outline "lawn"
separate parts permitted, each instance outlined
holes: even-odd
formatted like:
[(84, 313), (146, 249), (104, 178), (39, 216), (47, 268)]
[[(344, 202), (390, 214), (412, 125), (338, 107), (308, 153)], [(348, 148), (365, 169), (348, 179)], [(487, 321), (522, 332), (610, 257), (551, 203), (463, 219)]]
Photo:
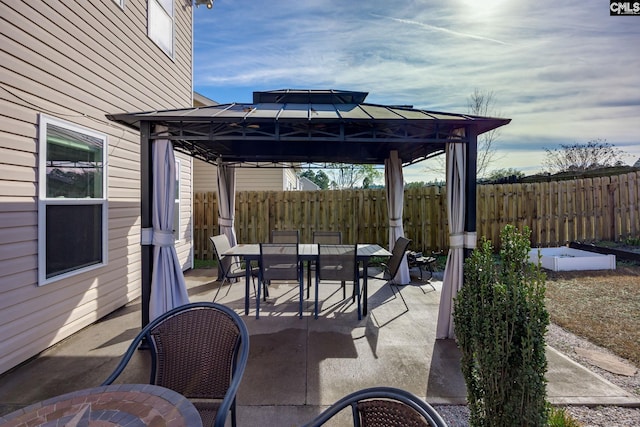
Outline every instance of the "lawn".
[(546, 304), (552, 322), (575, 334), (611, 351), (640, 367), (640, 265), (624, 264), (619, 262), (616, 270), (592, 271), (547, 272)]

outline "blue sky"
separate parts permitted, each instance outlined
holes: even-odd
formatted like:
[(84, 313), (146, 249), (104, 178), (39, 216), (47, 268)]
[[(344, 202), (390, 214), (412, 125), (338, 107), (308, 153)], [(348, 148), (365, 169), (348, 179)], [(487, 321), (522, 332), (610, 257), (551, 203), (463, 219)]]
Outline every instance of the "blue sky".
[[(539, 172), (543, 167), (545, 148), (554, 149), (560, 144), (584, 143), (593, 139), (603, 139), (629, 154), (624, 160), (631, 165), (640, 157), (640, 16), (609, 16), (609, 1), (491, 0), (405, 1), (289, 0), (217, 0), (212, 10), (194, 7), (194, 82), (196, 91), (220, 103), (251, 102), (253, 91), (290, 88), (368, 91), (367, 103), (406, 104), (429, 110), (462, 113), (468, 112), (467, 99), (476, 90), (494, 92), (497, 115), (513, 119), (510, 125), (503, 127), (496, 142), (498, 158), (492, 168), (516, 168), (528, 174)], [(427, 163), (423, 162), (404, 169), (405, 181), (428, 181), (438, 177)]]

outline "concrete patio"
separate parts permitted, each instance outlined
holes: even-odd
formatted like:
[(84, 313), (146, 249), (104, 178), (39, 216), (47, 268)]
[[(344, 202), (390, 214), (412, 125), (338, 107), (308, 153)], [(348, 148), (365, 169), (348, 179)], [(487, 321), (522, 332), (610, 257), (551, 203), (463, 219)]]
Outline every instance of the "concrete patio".
[[(297, 318), (297, 288), (292, 284), (271, 284), (269, 301), (261, 305), (261, 318), (256, 321), (253, 300), (250, 315), (243, 316), (251, 335), (251, 348), (249, 361), (238, 396), (238, 425), (296, 426), (304, 423), (332, 403), (350, 392), (367, 387), (381, 385), (400, 387), (421, 396), (434, 405), (464, 404), (466, 392), (459, 366), (459, 352), (452, 340), (434, 340), (441, 282), (432, 280), (434, 287), (416, 282), (400, 288), (400, 294), (395, 293), (382, 281), (370, 280), (369, 315), (359, 322), (350, 299), (343, 301), (339, 284), (322, 285), (320, 319), (313, 319), (313, 299), (308, 300), (304, 317)], [(137, 300), (55, 346), (31, 361), (0, 377), (0, 415), (41, 400), (75, 390), (97, 386), (107, 377), (140, 327), (140, 304)], [(548, 395), (551, 403), (589, 405), (640, 405), (639, 399), (549, 348)], [(212, 301), (217, 289), (216, 270), (198, 269), (186, 273), (191, 301)], [(222, 287), (216, 301), (243, 312), (244, 282)], [(147, 353), (141, 350), (122, 378), (124, 382), (147, 382)], [(352, 287), (347, 283), (348, 294)]]

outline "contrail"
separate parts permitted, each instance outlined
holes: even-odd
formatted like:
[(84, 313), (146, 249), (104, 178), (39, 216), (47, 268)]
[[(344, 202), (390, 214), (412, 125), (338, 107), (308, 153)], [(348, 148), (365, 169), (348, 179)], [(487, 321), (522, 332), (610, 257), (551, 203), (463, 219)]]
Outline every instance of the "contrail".
[(375, 14), (371, 13), (372, 16), (379, 17), (385, 19), (389, 19), (394, 21), (411, 25), (415, 25), (427, 29), (447, 33), (456, 36), (488, 41), (504, 45), (510, 45), (502, 41), (486, 37), (458, 32), (447, 29), (448, 28), (439, 27), (411, 20), (397, 18)]

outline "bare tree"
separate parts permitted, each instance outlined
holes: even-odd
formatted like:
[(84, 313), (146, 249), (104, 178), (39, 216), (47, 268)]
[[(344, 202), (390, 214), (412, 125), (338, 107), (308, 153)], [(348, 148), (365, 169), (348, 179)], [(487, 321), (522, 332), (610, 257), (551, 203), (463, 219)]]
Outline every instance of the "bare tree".
[(382, 176), (381, 172), (375, 169), (373, 165), (365, 164), (352, 165), (350, 164), (331, 164), (328, 173), (331, 180), (329, 186), (334, 189), (351, 189), (361, 187), (366, 188), (372, 184), (374, 180)]
[(553, 150), (545, 148), (546, 154), (545, 165), (549, 173), (586, 171), (608, 167), (623, 165), (623, 157), (627, 155), (621, 150), (616, 148), (605, 140), (599, 139), (595, 139), (583, 144), (579, 143), (569, 144), (560, 144), (560, 148), (553, 149)]
[[(497, 160), (497, 151), (495, 143), (500, 134), (500, 128), (497, 128), (479, 135), (478, 139), (477, 158), (477, 163), (476, 172), (478, 177), (484, 177), (488, 172), (490, 165)], [(499, 117), (500, 115), (497, 111), (495, 105), (495, 98), (493, 90), (484, 92), (476, 88), (473, 93), (469, 96), (467, 104), (469, 113), (473, 115), (491, 117)]]
[[(489, 172), (489, 168), (495, 161), (499, 159), (495, 143), (501, 133), (499, 128), (480, 134), (478, 138), (477, 157), (477, 164), (476, 171), (478, 178), (486, 177)], [(468, 97), (467, 101), (468, 113), (472, 115), (494, 117), (499, 117), (500, 113), (496, 109), (496, 99), (493, 91), (482, 91), (474, 88), (474, 92)], [(439, 156), (432, 159), (427, 167), (430, 171), (444, 174), (446, 169), (444, 156)]]

